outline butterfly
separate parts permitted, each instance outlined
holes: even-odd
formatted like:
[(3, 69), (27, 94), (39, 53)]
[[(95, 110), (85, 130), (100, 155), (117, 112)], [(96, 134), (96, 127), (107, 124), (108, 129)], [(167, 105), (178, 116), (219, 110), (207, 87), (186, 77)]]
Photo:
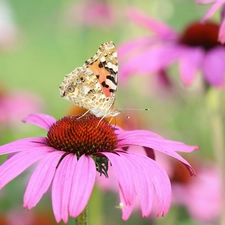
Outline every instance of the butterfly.
[(78, 67), (69, 74), (65, 76), (63, 81), (59, 88), (60, 90), (61, 97), (73, 102), (76, 105), (82, 108), (86, 109), (97, 117), (113, 117), (121, 113), (114, 106), (116, 98), (117, 87), (118, 83), (118, 65), (117, 52), (115, 44), (111, 41), (101, 44), (96, 54), (85, 62), (82, 67)]

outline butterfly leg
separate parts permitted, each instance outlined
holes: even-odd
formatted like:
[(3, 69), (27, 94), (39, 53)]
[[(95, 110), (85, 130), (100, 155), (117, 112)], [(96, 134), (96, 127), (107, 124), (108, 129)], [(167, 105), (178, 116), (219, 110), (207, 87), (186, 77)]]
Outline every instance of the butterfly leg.
[(78, 118), (76, 119), (79, 120), (80, 119), (88, 113), (91, 111), (89, 110), (87, 111)]

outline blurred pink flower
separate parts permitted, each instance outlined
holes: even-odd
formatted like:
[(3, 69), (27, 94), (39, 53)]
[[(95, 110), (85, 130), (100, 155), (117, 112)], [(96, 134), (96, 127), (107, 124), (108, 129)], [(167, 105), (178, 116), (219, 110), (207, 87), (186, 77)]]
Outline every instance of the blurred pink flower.
[(81, 213), (87, 204), (95, 182), (96, 174), (96, 170), (107, 177), (108, 175), (108, 166), (111, 165), (115, 172), (118, 182), (120, 198), (120, 204), (122, 212), (122, 219), (127, 221), (132, 211), (136, 199), (138, 196), (143, 217), (150, 214), (154, 197), (156, 197), (158, 206), (158, 215), (164, 215), (169, 209), (171, 198), (171, 188), (168, 176), (164, 170), (153, 160), (149, 157), (140, 154), (124, 151), (123, 148), (127, 146), (142, 146), (147, 148), (150, 152), (154, 149), (171, 156), (177, 159), (183, 163), (189, 171), (192, 176), (195, 173), (190, 164), (179, 155), (175, 151), (190, 152), (197, 149), (197, 146), (188, 146), (182, 143), (166, 140), (156, 134), (149, 131), (141, 130), (125, 131), (118, 127), (112, 126), (107, 122), (90, 114), (65, 117), (57, 121), (52, 116), (41, 114), (33, 114), (24, 119), (24, 121), (34, 124), (48, 131), (47, 137), (29, 138), (18, 140), (0, 147), (0, 154), (17, 153), (10, 158), (0, 166), (0, 188), (2, 188), (26, 169), (37, 161), (40, 160), (29, 181), (24, 197), (24, 207), (31, 209), (37, 204), (52, 183), (52, 202), (54, 214), (57, 222), (63, 220), (66, 224), (69, 216), (76, 217)]
[(114, 11), (110, 1), (100, 0), (86, 0), (82, 1), (73, 3), (75, 4), (71, 7), (70, 7), (69, 11), (67, 14), (68, 20), (71, 25), (83, 25), (93, 27), (99, 27), (106, 28), (111, 27), (114, 23)]
[(153, 32), (153, 35), (148, 37), (144, 37), (122, 44), (119, 48), (119, 57), (121, 62), (120, 75), (121, 80), (125, 80), (130, 74), (143, 74), (158, 73), (163, 70), (164, 72), (173, 61), (178, 61), (181, 78), (184, 84), (188, 85), (192, 85), (199, 69), (203, 75), (204, 80), (215, 87), (223, 87), (225, 83), (225, 46), (220, 44), (217, 40), (217, 37), (219, 28), (217, 24), (210, 22), (203, 24), (197, 22), (191, 24), (180, 34), (175, 31), (167, 25), (161, 22), (155, 20), (132, 8), (129, 12), (129, 17), (136, 22)]
[(225, 44), (225, 0), (197, 0), (195, 1), (199, 4), (213, 4), (209, 10), (204, 17), (202, 21), (205, 21), (209, 19), (215, 12), (218, 8), (222, 7), (221, 14), (221, 22), (218, 36), (218, 40), (223, 44)]
[[(32, 212), (32, 213), (24, 209), (19, 208), (15, 208), (9, 212), (5, 213), (4, 215), (0, 215), (0, 224), (3, 225), (3, 224), (8, 225), (57, 225), (57, 224), (54, 219), (54, 218), (48, 209), (47, 210), (42, 208), (40, 211), (40, 209)], [(3, 219), (6, 221), (3, 223), (1, 223), (1, 219)]]
[(36, 96), (30, 93), (26, 92), (21, 92), (17, 91), (9, 92), (9, 90), (3, 90), (0, 86), (0, 122), (1, 126), (0, 127), (16, 127), (14, 126), (18, 124), (18, 121), (21, 121), (29, 112), (33, 112), (41, 110), (43, 108), (43, 104), (40, 99)]
[(173, 191), (173, 202), (180, 205), (184, 206), (188, 211), (192, 218), (200, 222), (205, 223), (210, 223), (215, 222), (219, 218), (222, 198), (221, 193), (221, 184), (220, 180), (219, 171), (216, 165), (203, 163), (199, 163), (195, 166), (198, 177), (191, 179), (188, 178), (188, 174), (176, 163), (172, 163), (171, 166), (174, 170), (171, 174), (171, 180)]
[(6, 1), (2, 0), (1, 2), (0, 0), (0, 49), (2, 50), (6, 50), (11, 49), (14, 44), (15, 44), (16, 40), (18, 37), (18, 30), (13, 20), (12, 12), (10, 7), (9, 6)]

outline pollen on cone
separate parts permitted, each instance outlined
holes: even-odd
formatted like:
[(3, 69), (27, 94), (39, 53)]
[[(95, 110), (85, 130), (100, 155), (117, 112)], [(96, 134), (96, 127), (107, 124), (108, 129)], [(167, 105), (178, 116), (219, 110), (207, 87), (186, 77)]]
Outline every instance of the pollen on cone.
[(65, 152), (77, 154), (77, 156), (84, 154), (88, 155), (99, 152), (109, 152), (114, 150), (116, 146), (117, 142), (116, 135), (112, 126), (107, 122), (91, 114), (88, 114), (84, 116), (80, 115), (72, 116), (67, 116), (58, 121), (52, 125), (48, 132), (46, 140), (48, 145)]

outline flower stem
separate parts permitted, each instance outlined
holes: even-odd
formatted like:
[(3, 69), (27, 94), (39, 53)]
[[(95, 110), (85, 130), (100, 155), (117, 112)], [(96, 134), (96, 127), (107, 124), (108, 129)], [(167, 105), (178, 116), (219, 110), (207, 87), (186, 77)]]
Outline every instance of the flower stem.
[(78, 225), (87, 225), (88, 223), (88, 217), (87, 213), (88, 211), (88, 207), (86, 206), (82, 213), (77, 217), (75, 219), (75, 224)]
[(211, 124), (213, 144), (213, 152), (219, 168), (221, 185), (221, 210), (220, 214), (219, 223), (220, 225), (224, 225), (225, 223), (225, 200), (224, 202), (225, 196), (225, 154), (224, 137), (225, 139), (224, 129), (223, 125), (224, 123), (222, 115), (222, 110), (221, 106), (223, 105), (220, 100), (221, 96), (221, 90), (215, 89), (209, 89), (207, 96), (207, 106)]

